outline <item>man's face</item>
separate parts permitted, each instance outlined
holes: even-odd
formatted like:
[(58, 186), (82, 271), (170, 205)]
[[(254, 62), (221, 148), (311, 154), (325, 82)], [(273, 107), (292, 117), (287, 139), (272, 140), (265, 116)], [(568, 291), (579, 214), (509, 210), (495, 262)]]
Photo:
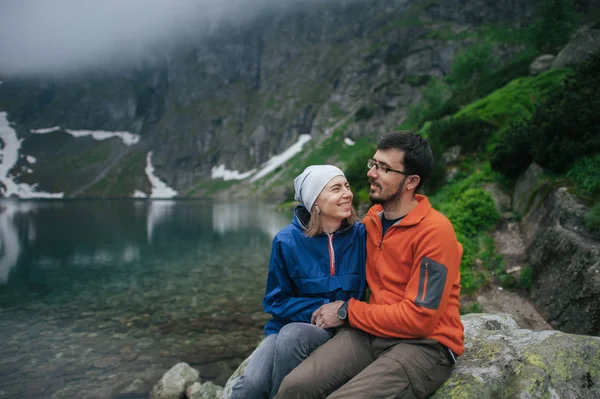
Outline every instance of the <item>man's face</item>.
[(404, 171), (404, 151), (393, 149), (387, 149), (385, 150), (377, 150), (372, 159), (374, 159), (379, 166), (373, 166), (367, 173), (370, 184), (370, 190), (369, 195), (371, 202), (378, 204), (384, 204), (390, 202), (395, 202), (399, 200), (404, 188), (405, 183), (408, 176), (390, 170), (386, 173), (381, 166), (386, 167), (400, 171)]

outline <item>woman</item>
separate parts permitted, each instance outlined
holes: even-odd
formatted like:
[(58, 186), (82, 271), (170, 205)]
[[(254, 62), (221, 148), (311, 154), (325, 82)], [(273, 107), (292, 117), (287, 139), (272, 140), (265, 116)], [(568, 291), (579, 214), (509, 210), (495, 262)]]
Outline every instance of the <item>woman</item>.
[(356, 213), (352, 205), (353, 194), (343, 173), (339, 168), (329, 165), (315, 165), (307, 167), (294, 181), (295, 199), (302, 204), (295, 208), (292, 223), (276, 234), (273, 243), (263, 307), (273, 317), (265, 325), (266, 338), (250, 357), (247, 367), (232, 387), (232, 399), (272, 398), (276, 393), (283, 378), (315, 349), (330, 339), (336, 331), (325, 330), (311, 323), (312, 313), (321, 305), (339, 300), (345, 301), (351, 298), (360, 298), (365, 288), (366, 233), (363, 225), (357, 222)]

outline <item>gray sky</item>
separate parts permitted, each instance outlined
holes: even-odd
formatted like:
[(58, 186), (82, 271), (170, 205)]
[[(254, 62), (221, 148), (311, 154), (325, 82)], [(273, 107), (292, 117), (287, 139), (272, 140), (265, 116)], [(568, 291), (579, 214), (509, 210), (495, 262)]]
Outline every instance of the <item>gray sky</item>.
[(192, 38), (196, 41), (226, 18), (237, 22), (250, 19), (267, 7), (280, 7), (285, 3), (308, 0), (0, 0), (0, 75), (23, 74), (60, 73), (83, 69), (99, 65), (116, 65), (127, 62), (151, 59), (170, 45)]

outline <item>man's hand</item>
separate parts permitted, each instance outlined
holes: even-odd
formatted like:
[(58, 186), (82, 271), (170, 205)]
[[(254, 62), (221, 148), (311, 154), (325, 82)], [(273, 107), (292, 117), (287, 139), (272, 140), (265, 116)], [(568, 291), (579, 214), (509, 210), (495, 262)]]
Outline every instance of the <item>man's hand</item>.
[(345, 323), (337, 317), (337, 311), (345, 301), (337, 301), (331, 303), (325, 304), (321, 306), (313, 312), (311, 319), (311, 323), (316, 325), (324, 329), (336, 327), (340, 326)]

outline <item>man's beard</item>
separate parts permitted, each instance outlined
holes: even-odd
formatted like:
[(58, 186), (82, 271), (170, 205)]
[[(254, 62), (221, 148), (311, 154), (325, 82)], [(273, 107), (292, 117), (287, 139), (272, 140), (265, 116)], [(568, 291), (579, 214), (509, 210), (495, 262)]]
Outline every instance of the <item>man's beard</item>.
[[(383, 196), (379, 197), (374, 197), (369, 193), (369, 198), (372, 204), (379, 204), (384, 205), (388, 203), (393, 203), (399, 201), (402, 193), (404, 184), (408, 176), (404, 176), (404, 178), (400, 184), (395, 192), (388, 196), (384, 197)], [(369, 178), (369, 183), (374, 185), (378, 187), (381, 193), (384, 191), (381, 185), (376, 183)]]

